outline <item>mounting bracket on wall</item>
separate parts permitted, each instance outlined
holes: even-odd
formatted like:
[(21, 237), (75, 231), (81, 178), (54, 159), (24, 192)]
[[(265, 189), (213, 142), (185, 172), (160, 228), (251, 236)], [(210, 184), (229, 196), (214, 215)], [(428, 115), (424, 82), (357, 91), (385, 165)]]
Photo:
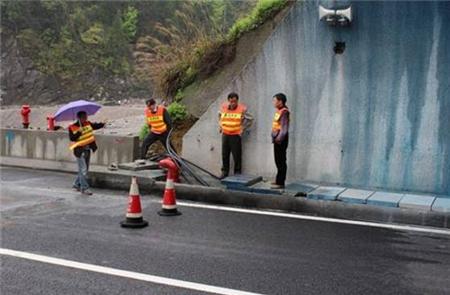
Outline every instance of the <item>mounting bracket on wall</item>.
[(352, 8), (350, 5), (348, 8), (342, 9), (329, 9), (322, 7), (324, 6), (319, 5), (319, 19), (320, 21), (324, 20), (331, 26), (338, 26), (336, 25), (345, 26), (349, 26), (352, 20)]
[(344, 52), (346, 44), (344, 43), (346, 42), (335, 42), (335, 46), (334, 46), (333, 50), (335, 54), (342, 54)]

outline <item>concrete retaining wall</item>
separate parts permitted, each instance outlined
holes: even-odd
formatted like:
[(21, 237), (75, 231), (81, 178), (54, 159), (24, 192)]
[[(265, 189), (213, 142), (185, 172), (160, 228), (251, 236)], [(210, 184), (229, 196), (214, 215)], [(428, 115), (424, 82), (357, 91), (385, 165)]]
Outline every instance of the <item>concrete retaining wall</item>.
[[(70, 142), (67, 131), (54, 131), (54, 132), (35, 130), (15, 129), (9, 129), (1, 128), (0, 133), (1, 142), (0, 149), (0, 157), (9, 157), (62, 162), (74, 162), (73, 152), (69, 148)], [(138, 157), (139, 147), (139, 140), (137, 136), (95, 135), (98, 147), (98, 151), (91, 156), (91, 163), (94, 165), (106, 166), (114, 162), (130, 162)]]
[[(288, 15), (266, 42), (262, 51), (227, 88), (184, 138), (183, 155), (188, 159), (219, 174), (221, 158), (220, 135), (218, 131), (217, 110), (229, 91), (237, 91), (257, 119), (251, 133), (243, 139), (243, 172), (272, 177), (275, 172), (270, 132), (273, 109), (270, 97), (279, 91), (288, 95), (288, 105), (293, 112), (290, 143), (288, 150), (288, 180), (297, 179), (330, 182), (353, 186), (401, 190), (408, 190), (450, 195), (450, 2), (345, 1), (353, 5), (354, 19), (349, 28), (332, 27), (318, 20), (318, 1), (297, 2)], [(342, 55), (334, 55), (333, 48), (336, 41), (346, 42), (346, 49)]]

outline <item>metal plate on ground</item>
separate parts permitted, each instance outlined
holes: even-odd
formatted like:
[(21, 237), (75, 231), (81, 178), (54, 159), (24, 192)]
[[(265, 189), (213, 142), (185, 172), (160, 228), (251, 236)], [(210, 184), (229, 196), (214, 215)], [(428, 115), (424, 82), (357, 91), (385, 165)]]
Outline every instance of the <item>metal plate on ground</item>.
[(367, 199), (367, 204), (372, 205), (390, 207), (398, 207), (399, 203), (402, 198), (404, 194), (398, 193), (394, 193), (378, 191)]
[(374, 191), (365, 190), (357, 189), (348, 189), (338, 195), (338, 200), (349, 203), (358, 204), (366, 204), (367, 200), (370, 196), (374, 194)]
[(159, 169), (159, 165), (157, 162), (146, 160), (142, 160), (144, 161), (137, 161), (126, 163), (120, 163), (118, 166), (119, 169), (136, 171), (145, 170)]
[(445, 212), (450, 212), (450, 198), (446, 197), (441, 197), (443, 198), (436, 198), (432, 206), (432, 211), (438, 212), (442, 212), (447, 213)]
[(345, 187), (335, 187), (325, 186), (321, 186), (319, 187), (313, 191), (307, 194), (307, 198), (309, 199), (324, 200), (329, 200), (333, 201), (336, 200), (338, 195), (346, 189)]
[(261, 181), (263, 177), (259, 176), (250, 175), (242, 174), (236, 174), (238, 175), (229, 176), (223, 179), (221, 182), (228, 187), (250, 186)]
[(399, 207), (402, 208), (431, 211), (430, 210), (435, 198), (434, 196), (422, 195), (405, 194), (399, 203)]

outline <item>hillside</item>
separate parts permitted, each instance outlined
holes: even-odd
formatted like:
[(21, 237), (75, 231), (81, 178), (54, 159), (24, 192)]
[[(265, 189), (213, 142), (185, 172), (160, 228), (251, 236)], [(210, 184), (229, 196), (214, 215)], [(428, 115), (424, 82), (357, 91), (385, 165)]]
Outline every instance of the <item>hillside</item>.
[[(17, 104), (26, 102), (34, 105), (56, 104), (80, 98), (91, 99), (111, 104), (131, 98), (142, 98), (152, 96), (154, 87), (152, 68), (155, 64), (155, 55), (159, 54), (155, 40), (174, 49), (173, 39), (177, 36), (165, 36), (165, 29), (170, 27), (192, 40), (198, 39), (200, 32), (204, 38), (210, 38), (227, 30), (233, 23), (253, 6), (255, 2), (222, 0), (218, 1), (123, 1), (105, 2), (65, 1), (54, 0), (29, 2), (11, 1), (1, 1), (1, 101), (2, 105)], [(201, 28), (196, 31), (188, 31), (189, 27)]]

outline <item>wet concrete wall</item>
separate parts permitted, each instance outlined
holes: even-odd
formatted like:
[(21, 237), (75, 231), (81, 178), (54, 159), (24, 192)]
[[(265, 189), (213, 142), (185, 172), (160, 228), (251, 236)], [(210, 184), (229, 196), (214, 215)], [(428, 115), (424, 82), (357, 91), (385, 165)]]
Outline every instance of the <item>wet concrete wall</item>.
[[(12, 129), (1, 128), (0, 133), (1, 142), (0, 149), (0, 156), (5, 157), (13, 157), (25, 159), (31, 159), (66, 162), (74, 162), (75, 160), (73, 153), (69, 148), (70, 142), (67, 131), (58, 131), (52, 132), (36, 130)], [(130, 162), (137, 158), (139, 149), (139, 141), (137, 136), (95, 135), (98, 148), (97, 152), (91, 154), (91, 163), (94, 165), (100, 165), (105, 166), (114, 163)]]
[[(247, 65), (243, 71), (201, 118), (185, 137), (183, 153), (185, 157), (218, 173), (220, 169), (220, 136), (218, 132), (217, 112), (228, 91), (237, 91), (257, 120), (248, 135), (244, 135), (244, 172), (272, 177), (275, 172), (270, 134), (271, 122), (274, 110), (271, 104), (271, 96), (278, 92), (286, 92), (292, 115), (290, 144), (288, 150), (288, 180), (301, 179), (375, 188), (421, 191), (450, 195), (450, 2), (365, 2), (352, 2), (354, 19), (350, 27), (332, 27), (318, 20), (318, 1), (298, 2), (265, 44), (261, 53)], [(333, 49), (336, 41), (345, 42), (345, 52), (338, 56)], [(320, 2), (329, 7), (331, 2)]]

